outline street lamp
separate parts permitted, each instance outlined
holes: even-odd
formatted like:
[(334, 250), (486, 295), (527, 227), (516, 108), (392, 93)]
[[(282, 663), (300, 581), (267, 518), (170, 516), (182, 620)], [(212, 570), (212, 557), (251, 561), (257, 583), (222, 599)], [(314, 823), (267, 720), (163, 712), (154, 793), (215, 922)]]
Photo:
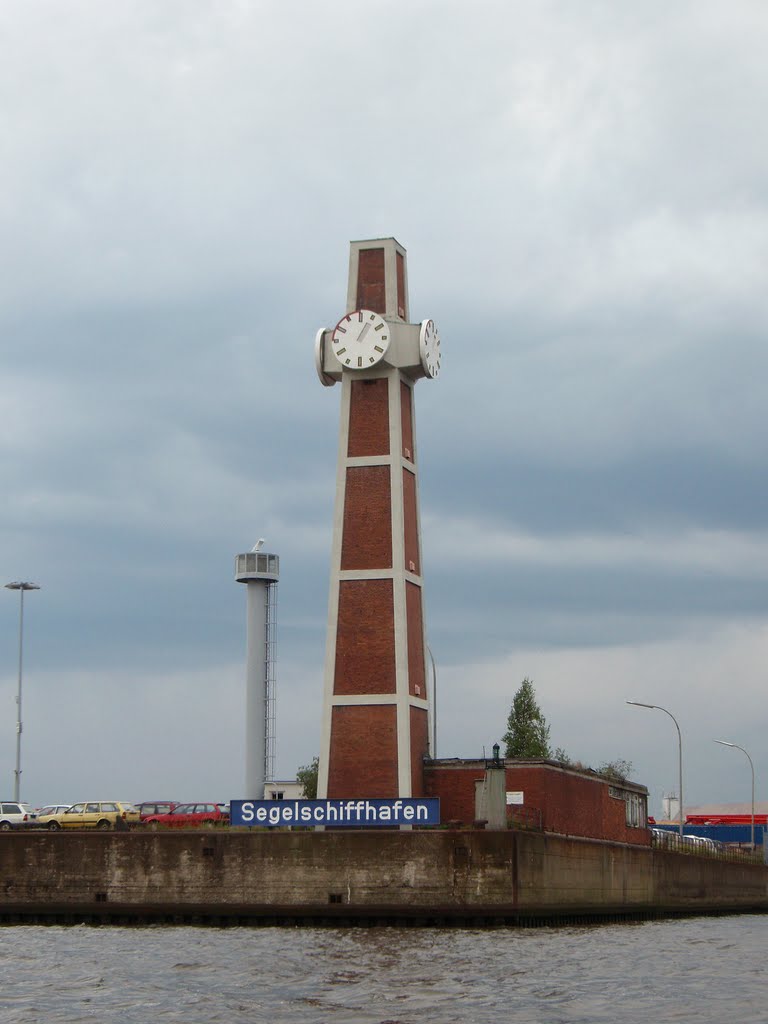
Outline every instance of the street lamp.
[(715, 740), (716, 743), (740, 750), (745, 754), (750, 763), (752, 777), (751, 800), (751, 846), (753, 851), (755, 848), (755, 779), (754, 766), (751, 758), (748, 752), (742, 747), (736, 744), (727, 741), (719, 740)]
[(437, 676), (434, 657), (428, 644), (427, 649), (430, 660), (432, 669), (433, 685), (432, 689), (433, 693), (432, 708), (433, 727), (432, 748), (432, 758), (437, 759)]
[(669, 716), (673, 721), (677, 730), (678, 736), (678, 763), (679, 785), (679, 835), (683, 837), (683, 783), (682, 760), (682, 745), (681, 734), (678, 722), (672, 713), (663, 707), (634, 701), (626, 701), (627, 704), (644, 708), (661, 710)]
[(22, 718), (22, 676), (23, 654), (23, 630), (24, 596), (25, 591), (38, 590), (39, 586), (33, 583), (25, 581), (16, 581), (4, 585), (7, 589), (20, 591), (19, 642), (18, 669), (18, 685), (16, 701), (17, 705), (16, 742), (16, 766), (14, 776), (14, 801), (18, 802), (20, 798), (21, 752)]

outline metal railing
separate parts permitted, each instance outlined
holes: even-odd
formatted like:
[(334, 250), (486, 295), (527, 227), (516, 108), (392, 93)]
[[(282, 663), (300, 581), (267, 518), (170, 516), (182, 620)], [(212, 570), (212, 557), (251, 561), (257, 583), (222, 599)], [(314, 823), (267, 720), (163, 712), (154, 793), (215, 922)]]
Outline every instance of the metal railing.
[(749, 863), (763, 863), (763, 853), (761, 848), (754, 849), (749, 846), (729, 845), (721, 843), (711, 839), (695, 836), (659, 829), (651, 829), (651, 848), (665, 850), (681, 854), (699, 856), (725, 860)]

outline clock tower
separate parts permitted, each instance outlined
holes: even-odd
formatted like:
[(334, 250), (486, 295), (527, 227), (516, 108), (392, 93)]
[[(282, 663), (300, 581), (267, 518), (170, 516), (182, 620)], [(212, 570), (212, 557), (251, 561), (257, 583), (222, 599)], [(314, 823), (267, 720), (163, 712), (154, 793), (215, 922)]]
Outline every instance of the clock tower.
[(418, 379), (437, 377), (441, 360), (440, 338), (432, 320), (409, 324), (406, 252), (394, 238), (352, 242), (346, 311), (334, 328), (317, 331), (314, 358), (319, 379), (326, 387), (341, 381), (341, 408), (331, 568), (318, 796), (337, 799), (423, 797), (423, 758), (430, 753), (430, 725), (418, 493), (418, 467), (415, 435), (414, 386)]

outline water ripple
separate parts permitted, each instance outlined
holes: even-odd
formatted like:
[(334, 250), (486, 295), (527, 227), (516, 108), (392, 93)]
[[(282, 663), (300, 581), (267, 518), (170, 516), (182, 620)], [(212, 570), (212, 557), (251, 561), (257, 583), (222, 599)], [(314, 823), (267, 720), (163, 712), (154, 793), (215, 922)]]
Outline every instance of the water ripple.
[(75, 1024), (116, 1021), (126, 1024), (261, 1024), (485, 1024), (490, 1018), (521, 1024), (644, 1024), (651, 1020), (710, 1024), (763, 1013), (763, 950), (768, 939), (768, 916), (756, 915), (557, 929), (362, 929), (296, 928), (232, 929), (21, 926), (0, 928), (0, 945), (4, 982), (0, 989), (0, 1012), (4, 1024)]

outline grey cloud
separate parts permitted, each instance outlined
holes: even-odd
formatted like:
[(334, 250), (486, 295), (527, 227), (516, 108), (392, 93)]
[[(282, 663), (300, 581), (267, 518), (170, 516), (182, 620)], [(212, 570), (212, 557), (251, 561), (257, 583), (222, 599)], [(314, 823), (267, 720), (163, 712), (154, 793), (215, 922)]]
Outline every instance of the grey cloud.
[[(286, 703), (286, 772), (315, 753), (312, 713), (323, 657), (339, 395), (317, 383), (311, 355), (315, 329), (333, 324), (345, 307), (348, 239), (394, 234), (408, 247), (412, 313), (438, 321), (446, 351), (441, 379), (416, 390), (429, 630), (446, 675), (474, 665), (482, 699), (473, 744), (492, 731), (493, 665), (532, 645), (578, 663), (626, 644), (626, 681), (655, 640), (695, 655), (692, 622), (711, 633), (764, 622), (765, 483), (766, 159), (759, 129), (766, 93), (763, 4), (743, 3), (735, 13), (716, 3), (629, 6), (485, 2), (470, 11), (458, 4), (306, 5), (299, 19), (290, 7), (186, 2), (118, 8), (83, 3), (4, 6), (0, 18), (6, 49), (0, 79), (5, 116), (0, 167), (0, 465), (4, 477), (0, 553), (7, 575), (38, 579), (45, 588), (30, 601), (30, 659), (50, 700), (60, 678), (86, 702), (102, 682), (112, 701), (156, 692), (158, 715), (187, 697), (189, 718), (215, 714), (205, 689), (233, 667), (244, 647), (242, 590), (232, 580), (232, 556), (262, 535), (282, 557), (280, 666), (300, 700)], [(363, 37), (377, 40), (387, 74), (369, 74), (370, 52), (350, 50), (341, 28), (354, 7)], [(460, 521), (471, 531), (452, 558), (439, 526)], [(15, 605), (9, 593), (0, 631), (3, 651), (14, 651)], [(495, 565), (487, 550), (494, 535), (517, 538)], [(705, 557), (707, 531), (727, 537), (715, 558)], [(724, 656), (748, 674), (737, 645), (723, 641)], [(9, 653), (0, 679), (12, 701), (13, 657)], [(623, 535), (643, 538), (629, 553), (616, 552)], [(601, 700), (600, 687), (584, 685), (585, 706)], [(686, 558), (663, 560), (679, 535)], [(226, 705), (236, 717), (237, 683), (231, 681)], [(72, 729), (67, 701), (55, 713)], [(640, 565), (656, 536), (660, 551)], [(759, 698), (745, 712), (761, 721)]]

